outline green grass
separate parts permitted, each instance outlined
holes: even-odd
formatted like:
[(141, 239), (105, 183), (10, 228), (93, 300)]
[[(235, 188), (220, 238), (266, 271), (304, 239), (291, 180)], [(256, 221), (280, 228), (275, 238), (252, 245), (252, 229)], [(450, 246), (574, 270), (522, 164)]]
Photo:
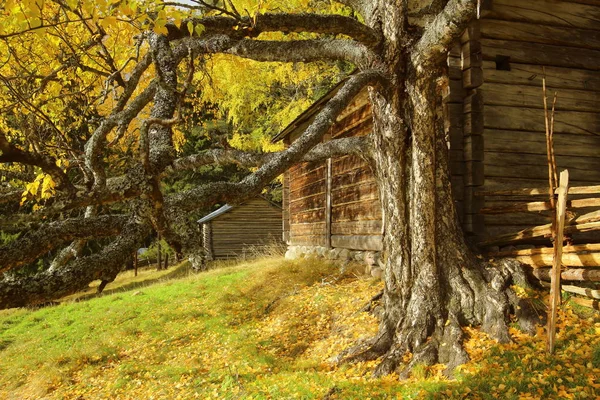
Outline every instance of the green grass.
[[(362, 338), (370, 337), (377, 328), (377, 320), (357, 311), (381, 288), (381, 283), (348, 270), (342, 277), (337, 267), (321, 261), (305, 260), (294, 262), (271, 258), (213, 270), (199, 274), (189, 274), (185, 267), (175, 268), (166, 274), (146, 271), (136, 278), (129, 273), (122, 275), (102, 296), (73, 296), (61, 305), (33, 310), (19, 309), (0, 311), (0, 399), (108, 399), (176, 399), (210, 398), (229, 399), (320, 399), (326, 395), (337, 399), (440, 398), (557, 398), (560, 391), (577, 398), (592, 398), (600, 383), (596, 378), (600, 360), (600, 323), (595, 315), (573, 325), (571, 319), (559, 333), (557, 355), (550, 357), (543, 352), (543, 338), (526, 339), (517, 335), (518, 345), (496, 346), (472, 329), (467, 344), (474, 361), (457, 370), (457, 380), (447, 381), (440, 377), (441, 367), (419, 366), (410, 380), (401, 382), (394, 376), (376, 379), (369, 377), (375, 362), (333, 367), (327, 359)], [(572, 318), (567, 312), (562, 318)]]

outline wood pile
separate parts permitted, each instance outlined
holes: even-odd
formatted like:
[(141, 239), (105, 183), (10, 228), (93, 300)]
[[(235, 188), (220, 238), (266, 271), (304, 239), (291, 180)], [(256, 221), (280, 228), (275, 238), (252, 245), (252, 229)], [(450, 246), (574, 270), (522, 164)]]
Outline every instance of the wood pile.
[[(567, 194), (576, 198), (566, 199), (566, 208), (564, 228), (565, 242), (560, 259), (560, 279), (569, 283), (561, 286), (563, 291), (577, 295), (572, 298), (578, 304), (600, 310), (600, 233), (600, 210), (592, 208), (600, 208), (600, 186), (579, 186), (568, 188)], [(512, 257), (532, 267), (532, 275), (543, 282), (550, 282), (551, 272), (556, 246), (552, 246), (553, 222), (549, 223), (489, 238), (479, 244), (481, 248), (486, 249), (486, 254), (491, 257)], [(482, 213), (500, 215), (528, 212), (535, 213), (546, 213), (550, 221), (553, 217), (554, 212), (550, 201), (535, 201), (516, 203), (509, 206), (490, 207), (482, 209)], [(548, 194), (548, 188), (527, 188), (515, 190), (479, 192), (478, 196), (527, 196), (534, 197)]]

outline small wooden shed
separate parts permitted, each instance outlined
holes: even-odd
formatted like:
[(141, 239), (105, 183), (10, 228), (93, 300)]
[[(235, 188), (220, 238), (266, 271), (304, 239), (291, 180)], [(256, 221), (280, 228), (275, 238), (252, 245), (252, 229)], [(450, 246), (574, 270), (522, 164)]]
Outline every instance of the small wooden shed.
[(266, 247), (282, 242), (282, 208), (263, 198), (255, 198), (236, 206), (225, 205), (197, 221), (201, 228), (203, 245), (208, 260), (236, 258), (249, 256)]
[[(485, 196), (486, 191), (547, 186), (547, 173), (542, 85), (542, 78), (545, 74), (550, 97), (557, 91), (554, 143), (558, 167), (570, 169), (573, 185), (600, 184), (600, 0), (486, 0), (481, 2), (481, 17), (470, 26), (448, 54), (450, 84), (444, 99), (444, 110), (449, 143), (453, 192), (459, 216), (466, 234), (475, 241), (544, 223), (545, 215), (525, 214), (508, 217), (485, 213), (486, 209), (512, 204), (520, 198)], [(285, 175), (283, 208), (285, 241), (292, 247), (306, 246), (376, 251), (381, 249), (381, 213), (376, 185), (372, 174), (365, 162), (354, 156), (333, 158), (321, 163), (306, 163), (290, 169)], [(338, 120), (325, 139), (364, 135), (372, 128), (366, 89), (358, 95)], [(299, 117), (274, 139), (289, 144), (295, 140), (329, 98), (338, 90), (338, 86)]]

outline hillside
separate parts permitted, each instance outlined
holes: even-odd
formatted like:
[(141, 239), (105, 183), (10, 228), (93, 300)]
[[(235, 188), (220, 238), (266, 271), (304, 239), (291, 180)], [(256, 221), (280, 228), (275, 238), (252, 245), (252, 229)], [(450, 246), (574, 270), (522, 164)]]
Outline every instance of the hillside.
[(400, 382), (395, 375), (376, 379), (369, 377), (374, 363), (337, 366), (330, 363), (331, 358), (352, 344), (373, 335), (377, 328), (377, 318), (360, 310), (381, 287), (382, 283), (349, 270), (343, 273), (335, 266), (316, 260), (288, 261), (270, 258), (190, 275), (183, 266), (163, 277), (148, 271), (140, 276), (145, 282), (137, 283), (121, 278), (100, 297), (32, 310), (17, 309), (0, 312), (0, 399), (287, 399), (480, 398), (485, 399), (600, 398), (600, 319), (597, 314), (587, 314), (580, 319), (568, 305), (561, 314), (556, 357), (546, 356), (542, 329), (531, 339), (512, 329), (516, 344), (498, 346), (474, 329), (468, 329), (469, 339), (466, 345), (473, 361), (456, 371), (456, 380), (448, 381), (441, 376), (441, 366), (417, 368), (411, 380)]

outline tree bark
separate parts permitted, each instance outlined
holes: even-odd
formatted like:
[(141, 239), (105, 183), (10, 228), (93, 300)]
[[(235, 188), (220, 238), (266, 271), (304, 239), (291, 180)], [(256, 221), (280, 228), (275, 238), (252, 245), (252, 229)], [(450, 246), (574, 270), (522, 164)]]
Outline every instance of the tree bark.
[[(441, 98), (437, 83), (444, 76), (441, 61), (433, 57), (413, 54), (420, 49), (406, 48), (410, 34), (406, 29), (406, 11), (395, 2), (381, 0), (378, 9), (385, 12), (377, 19), (383, 27), (385, 42), (382, 58), (395, 83), (395, 91), (372, 90), (371, 99), (374, 120), (372, 156), (372, 167), (377, 178), (382, 207), (384, 233), (383, 248), (385, 256), (384, 313), (377, 336), (367, 343), (351, 349), (340, 356), (341, 360), (369, 360), (384, 356), (375, 374), (386, 374), (398, 370), (405, 377), (416, 364), (446, 363), (448, 375), (456, 366), (467, 361), (468, 357), (462, 346), (462, 325), (479, 325), (494, 338), (501, 342), (510, 341), (507, 324), (509, 312), (519, 307), (529, 308), (529, 304), (521, 304), (509, 287), (515, 274), (522, 278), (522, 271), (513, 264), (505, 264), (500, 268), (486, 268), (478, 263), (465, 242), (458, 220), (451, 191), (448, 160), (448, 149), (441, 116)], [(408, 354), (412, 355), (408, 364), (401, 363)], [(533, 327), (532, 321), (525, 321), (524, 326)], [(456, 2), (451, 0), (446, 8)]]

